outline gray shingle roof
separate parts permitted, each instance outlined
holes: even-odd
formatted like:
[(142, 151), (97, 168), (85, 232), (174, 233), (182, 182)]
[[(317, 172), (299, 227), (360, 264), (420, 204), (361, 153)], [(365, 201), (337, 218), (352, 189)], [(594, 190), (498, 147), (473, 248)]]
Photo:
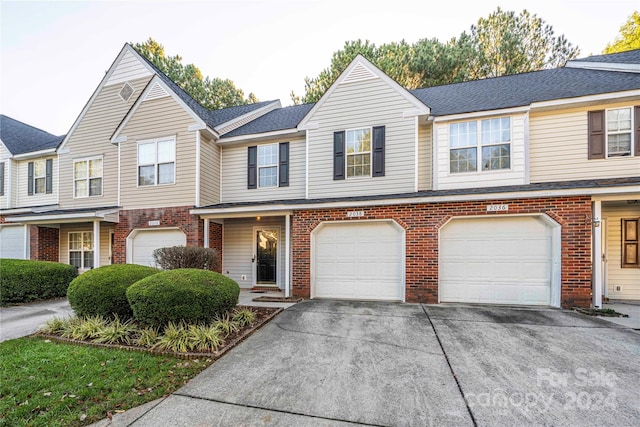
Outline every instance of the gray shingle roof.
[(578, 59), (568, 62), (594, 62), (611, 63), (634, 64), (640, 64), (640, 49), (634, 50), (612, 54), (596, 55)]
[(301, 104), (303, 105), (290, 106), (274, 110), (246, 124), (223, 135), (223, 138), (229, 137), (262, 133), (296, 128), (302, 119), (315, 104)]
[(640, 73), (630, 73), (570, 68), (560, 68), (526, 73), (413, 90), (414, 96), (431, 108), (431, 114), (437, 116), (484, 111), (524, 106), (537, 102), (637, 89), (640, 89)]
[(57, 136), (4, 115), (0, 115), (0, 138), (11, 154), (16, 155), (48, 149), (55, 148), (60, 144), (65, 136)]

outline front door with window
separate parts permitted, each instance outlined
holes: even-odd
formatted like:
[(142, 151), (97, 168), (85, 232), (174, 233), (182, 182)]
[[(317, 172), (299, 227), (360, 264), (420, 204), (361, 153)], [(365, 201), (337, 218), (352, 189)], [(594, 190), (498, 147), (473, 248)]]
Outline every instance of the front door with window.
[(278, 229), (259, 229), (255, 231), (256, 244), (255, 253), (256, 285), (277, 285), (277, 264), (278, 242)]

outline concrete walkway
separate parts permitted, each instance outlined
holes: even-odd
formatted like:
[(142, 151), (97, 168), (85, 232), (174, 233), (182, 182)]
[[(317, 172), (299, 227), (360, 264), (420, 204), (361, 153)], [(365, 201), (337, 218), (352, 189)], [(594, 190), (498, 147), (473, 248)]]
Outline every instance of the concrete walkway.
[(612, 300), (603, 304), (603, 309), (612, 309), (619, 313), (628, 315), (630, 317), (602, 317), (603, 319), (617, 324), (635, 329), (640, 330), (640, 301)]

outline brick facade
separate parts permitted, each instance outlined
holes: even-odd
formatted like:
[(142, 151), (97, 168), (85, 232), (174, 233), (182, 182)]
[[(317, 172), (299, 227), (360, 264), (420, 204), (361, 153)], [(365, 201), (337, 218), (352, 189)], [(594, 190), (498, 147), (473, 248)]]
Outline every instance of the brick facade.
[[(176, 227), (183, 231), (186, 235), (186, 242), (187, 246), (203, 246), (204, 238), (204, 223), (202, 219), (189, 213), (191, 206), (183, 207), (155, 208), (129, 210), (121, 210), (119, 214), (119, 223), (115, 225), (115, 230), (113, 254), (113, 263), (126, 263), (126, 242), (127, 238), (134, 229), (153, 229), (171, 227)], [(149, 221), (159, 221), (159, 225), (150, 226)]]
[(219, 260), (219, 267), (218, 272), (222, 273), (222, 263), (223, 241), (223, 228), (222, 224), (210, 222), (209, 225), (209, 247), (213, 248), (218, 250)]
[(34, 260), (59, 262), (59, 228), (49, 228), (32, 225), (29, 227), (30, 241), (30, 259)]
[[(486, 201), (471, 202), (456, 202), (358, 208), (366, 215), (352, 220), (375, 219), (393, 219), (406, 230), (406, 302), (438, 303), (438, 231), (449, 219), (456, 217), (486, 215)], [(544, 213), (561, 225), (561, 303), (563, 307), (589, 307), (591, 299), (591, 201), (588, 196), (573, 197), (500, 200), (491, 200), (491, 204), (509, 204), (509, 213), (493, 213), (492, 215)], [(311, 233), (322, 221), (348, 221), (347, 212), (356, 207), (337, 209), (319, 209), (295, 211), (292, 216), (293, 294), (310, 298), (310, 239)]]

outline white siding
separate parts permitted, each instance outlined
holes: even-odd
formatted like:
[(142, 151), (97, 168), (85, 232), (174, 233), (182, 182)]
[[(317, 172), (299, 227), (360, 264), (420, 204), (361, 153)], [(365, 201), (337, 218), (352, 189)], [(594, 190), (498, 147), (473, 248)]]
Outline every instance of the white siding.
[(220, 156), (221, 148), (212, 141), (207, 139), (201, 135), (200, 158), (200, 206), (207, 206), (220, 202)]
[[(64, 208), (74, 208), (108, 206), (118, 206), (118, 146), (109, 142), (113, 133), (131, 107), (137, 97), (148, 82), (149, 77), (128, 82), (137, 90), (127, 103), (118, 96), (120, 86), (114, 86), (104, 87), (94, 101), (70, 138), (59, 156), (60, 166), (60, 180), (64, 184), (60, 192), (60, 205)], [(73, 160), (94, 156), (103, 156), (103, 196), (74, 199), (73, 194)]]
[[(575, 109), (556, 112), (549, 112), (542, 114), (530, 114), (530, 175), (532, 183), (537, 182), (627, 177), (640, 175), (640, 156), (590, 160), (588, 158), (588, 113), (586, 109)], [(593, 110), (605, 109), (604, 106), (589, 108)]]
[(0, 209), (5, 209), (10, 206), (9, 201), (9, 195), (14, 192), (10, 187), (13, 183), (10, 176), (12, 165), (11, 166), (12, 161), (9, 157), (10, 153), (5, 149), (3, 144), (0, 144), (0, 163), (4, 163), (4, 195), (0, 196)]
[[(56, 204), (58, 199), (58, 157), (43, 157), (39, 159), (24, 160), (14, 163), (17, 177), (17, 181), (14, 188), (17, 188), (16, 201), (16, 207), (43, 206)], [(52, 192), (49, 194), (38, 194), (28, 195), (28, 163), (39, 160), (46, 160), (52, 158)]]
[[(416, 108), (408, 100), (380, 79), (371, 79), (338, 86), (308, 121), (319, 123), (319, 128), (307, 131), (309, 138), (309, 198), (388, 194), (411, 192), (415, 190), (415, 117), (403, 117), (403, 112)], [(333, 180), (333, 136), (336, 131), (383, 125), (386, 127), (385, 160), (385, 176), (372, 178), (348, 178), (344, 180)]]
[(483, 171), (449, 174), (449, 127), (452, 122), (443, 122), (436, 124), (437, 130), (437, 170), (438, 182), (437, 186), (439, 190), (463, 188), (475, 188), (525, 184), (526, 177), (525, 150), (525, 114), (510, 115), (511, 121), (511, 170)]
[[(143, 78), (151, 76), (151, 73), (144, 64), (137, 59), (131, 52), (127, 50), (111, 75), (105, 84), (107, 86), (121, 84), (127, 81)], [(140, 94), (139, 89), (134, 92), (133, 97), (137, 98)]]
[(432, 190), (432, 168), (433, 163), (432, 154), (432, 124), (421, 124), (419, 127), (419, 138), (418, 142), (419, 146), (418, 157), (419, 164), (418, 169), (418, 190), (421, 191)]
[[(305, 139), (293, 139), (281, 138), (263, 141), (258, 144), (247, 144), (222, 147), (222, 202), (260, 201), (273, 200), (298, 199), (305, 197)], [(248, 146), (252, 145), (273, 144), (289, 141), (289, 187), (272, 187), (252, 189), (247, 189), (247, 174)]]
[[(70, 232), (87, 231), (93, 231), (93, 223), (81, 223), (79, 224), (61, 224), (59, 234), (59, 262), (67, 264), (69, 263), (69, 254), (68, 237)], [(104, 223), (100, 223), (100, 265), (102, 266), (111, 264), (110, 255), (110, 234), (114, 229), (114, 224)]]
[[(629, 219), (640, 218), (640, 206), (633, 206), (624, 204), (620, 204), (608, 207), (605, 202), (603, 204), (602, 215), (606, 222), (607, 246), (607, 285), (609, 298), (614, 299), (623, 299), (640, 300), (640, 268), (621, 268), (622, 243), (621, 238), (621, 219), (625, 218)], [(616, 285), (621, 287), (621, 291), (616, 291)]]
[[(193, 119), (172, 97), (169, 97), (142, 102), (122, 131), (121, 135), (126, 135), (128, 141), (121, 143), (120, 163), (121, 189), (121, 206), (126, 209), (153, 207), (184, 206), (195, 205), (196, 184), (195, 180), (196, 172), (196, 131), (188, 131), (189, 126), (196, 123)], [(146, 186), (138, 187), (137, 142), (140, 141), (171, 136), (176, 136), (175, 183), (152, 186)]]
[[(284, 289), (285, 272), (284, 268), (285, 264), (284, 217), (262, 217), (259, 222), (256, 218), (228, 219), (224, 220), (223, 239), (223, 260), (222, 273), (234, 280), (243, 288), (249, 288), (253, 287), (254, 265), (251, 260), (255, 252), (254, 243), (254, 227), (262, 227), (267, 228), (275, 226), (280, 226), (280, 232), (278, 250), (278, 284), (280, 288)], [(244, 274), (247, 280), (241, 280)]]

